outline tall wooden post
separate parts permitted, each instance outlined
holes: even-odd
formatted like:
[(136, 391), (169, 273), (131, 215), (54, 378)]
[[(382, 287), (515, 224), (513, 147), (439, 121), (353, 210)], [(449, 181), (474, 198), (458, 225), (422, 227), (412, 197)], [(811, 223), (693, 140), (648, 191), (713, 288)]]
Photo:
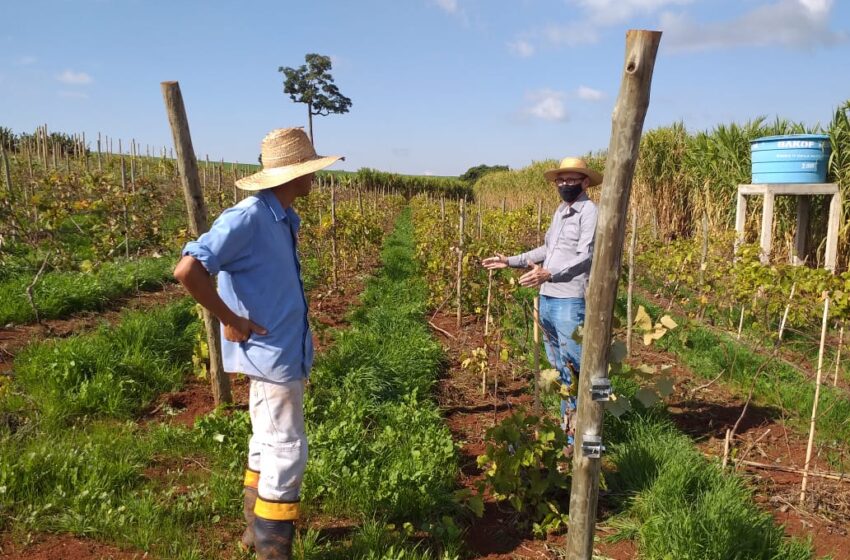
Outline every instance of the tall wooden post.
[(612, 130), (601, 196), (587, 299), (583, 350), (579, 376), (577, 422), (569, 513), (570, 517), (567, 556), (572, 560), (591, 560), (592, 556), (601, 460), (585, 453), (583, 446), (587, 437), (601, 437), (604, 411), (602, 403), (591, 399), (591, 379), (608, 377), (608, 361), (614, 305), (619, 281), (625, 231), (625, 220), (645, 115), (649, 104), (651, 82), (661, 31), (628, 30), (626, 36), (625, 63), (620, 91), (612, 119)]
[[(192, 144), (186, 112), (178, 82), (174, 81), (161, 82), (162, 91), (177, 155), (178, 168), (187, 208), (191, 233), (195, 238), (208, 230), (207, 213), (199, 179), (197, 162)], [(204, 309), (203, 316), (206, 329), (210, 360), (210, 378), (215, 405), (232, 402), (229, 378), (223, 370), (218, 320), (208, 310)]]

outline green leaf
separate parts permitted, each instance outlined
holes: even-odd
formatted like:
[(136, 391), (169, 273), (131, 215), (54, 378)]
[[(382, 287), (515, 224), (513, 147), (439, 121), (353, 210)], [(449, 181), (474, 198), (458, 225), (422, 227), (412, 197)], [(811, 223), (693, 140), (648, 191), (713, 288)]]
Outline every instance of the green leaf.
[(666, 376), (661, 378), (656, 382), (655, 387), (658, 392), (662, 398), (666, 398), (673, 393), (674, 381), (671, 377)]
[(661, 400), (658, 395), (652, 388), (644, 387), (637, 391), (635, 396), (645, 407), (650, 408)]
[(472, 511), (475, 516), (479, 518), (483, 517), (484, 509), (484, 503), (483, 499), (481, 495), (474, 495), (469, 498), (466, 503), (467, 507)]
[(609, 353), (609, 361), (619, 363), (624, 361), (627, 355), (627, 349), (626, 345), (622, 340), (616, 340), (612, 342)]

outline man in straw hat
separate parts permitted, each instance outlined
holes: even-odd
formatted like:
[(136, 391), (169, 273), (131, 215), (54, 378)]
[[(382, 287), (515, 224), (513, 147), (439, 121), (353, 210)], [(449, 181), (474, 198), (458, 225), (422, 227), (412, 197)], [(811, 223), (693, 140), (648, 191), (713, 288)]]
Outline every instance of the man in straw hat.
[(588, 167), (585, 161), (579, 158), (568, 157), (561, 160), (559, 167), (545, 172), (545, 178), (556, 187), (562, 201), (554, 213), (542, 246), (509, 258), (501, 254), (484, 259), (482, 263), (487, 269), (518, 268), (531, 268), (519, 278), (520, 285), (527, 287), (540, 287), (539, 311), (547, 356), (550, 362), (557, 370), (564, 388), (569, 395), (561, 400), (562, 426), (567, 434), (569, 443), (573, 442), (576, 404), (575, 389), (581, 358), (581, 346), (574, 336), (576, 329), (583, 323), (585, 315), (585, 297), (592, 258), (597, 217), (597, 206), (586, 196), (586, 189), (602, 182), (602, 175)]
[[(336, 162), (340, 156), (318, 157), (305, 133), (299, 127), (271, 131), (262, 141), (262, 171), (237, 181), (237, 187), (255, 193), (223, 212), (204, 235), (186, 245), (174, 274), (196, 300), (215, 315), (222, 324), (222, 357), (225, 371), (243, 373), (250, 378), (250, 415), (252, 427), (244, 485), (244, 513), (247, 525), (241, 541), (246, 548), (255, 547), (258, 560), (290, 559), (295, 522), (298, 518), (300, 488), (308, 454), (303, 411), (304, 390), (314, 356), (297, 248), (297, 237), (300, 220), (291, 205), (295, 198), (309, 195), (314, 173)], [(211, 278), (218, 274), (218, 292)]]

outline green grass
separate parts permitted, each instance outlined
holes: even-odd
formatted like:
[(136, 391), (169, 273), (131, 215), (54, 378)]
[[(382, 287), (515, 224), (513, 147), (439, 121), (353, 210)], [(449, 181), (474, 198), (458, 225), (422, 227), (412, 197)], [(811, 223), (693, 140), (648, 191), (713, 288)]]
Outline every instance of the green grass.
[[(117, 299), (139, 291), (149, 291), (159, 289), (166, 283), (172, 281), (172, 272), (176, 259), (169, 257), (150, 257), (131, 261), (118, 261), (105, 264), (91, 272), (75, 272), (53, 271), (43, 274), (33, 290), (33, 299), (42, 319), (64, 318), (76, 312), (102, 310)], [(26, 290), (35, 276), (22, 274), (3, 280), (0, 284), (0, 326), (10, 323), (21, 324), (35, 321), (35, 315), (27, 297)]]
[(614, 445), (608, 458), (614, 466), (612, 472), (606, 472), (605, 479), (623, 512), (609, 522), (619, 529), (618, 539), (632, 539), (637, 542), (640, 558), (651, 560), (683, 559), (800, 560), (812, 558), (811, 546), (806, 543), (785, 538), (781, 527), (775, 525), (770, 514), (759, 509), (752, 500), (752, 493), (741, 477), (721, 471), (718, 464), (705, 458), (696, 450), (688, 437), (678, 432), (672, 424), (661, 415), (646, 412), (642, 414), (631, 414), (618, 429), (623, 439)]
[(142, 409), (159, 393), (174, 389), (180, 385), (191, 361), (195, 334), (200, 326), (193, 306), (186, 300), (179, 303), (152, 310), (125, 312), (117, 326), (102, 325), (97, 331), (61, 339), (53, 339), (31, 344), (15, 358), (15, 380), (20, 389), (35, 403), (38, 413), (47, 421), (60, 424), (81, 416), (105, 416), (129, 418)]
[[(192, 429), (157, 424), (141, 425), (131, 420), (157, 393), (178, 387), (188, 366), (198, 321), (188, 300), (160, 309), (125, 314), (118, 326), (67, 339), (34, 344), (17, 357), (15, 382), (0, 401), (0, 442), (0, 530), (16, 536), (41, 531), (73, 533), (148, 552), (155, 557), (191, 560), (211, 557), (245, 559), (232, 542), (224, 545), (209, 537), (240, 522), (242, 482), (250, 426), (247, 411), (220, 409), (198, 420)], [(460, 535), (450, 518), (441, 517), (452, 512), (456, 462), (454, 445), (428, 392), (442, 365), (442, 351), (425, 328), (422, 315), (426, 291), (413, 263), (408, 216), (385, 245), (383, 271), (370, 282), (350, 330), (339, 333), (337, 346), (318, 360), (306, 403), (311, 447), (303, 498), (305, 511), (347, 514), (361, 525), (343, 539), (329, 539), (315, 531), (306, 531), (296, 545), (296, 557), (304, 559), (421, 560), (428, 558), (454, 559)], [(9, 411), (25, 413), (18, 422), (9, 422)]]

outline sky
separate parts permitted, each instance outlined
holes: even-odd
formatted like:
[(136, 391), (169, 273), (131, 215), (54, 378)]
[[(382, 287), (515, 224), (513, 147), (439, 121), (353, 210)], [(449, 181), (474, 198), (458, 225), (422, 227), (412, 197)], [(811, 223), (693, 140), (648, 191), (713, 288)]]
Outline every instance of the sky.
[(331, 56), (336, 86), (353, 101), (350, 113), (314, 118), (315, 147), (320, 154), (347, 156), (335, 169), (355, 170), (364, 167), (409, 174), (458, 175), (477, 164), (520, 166), (608, 147), (611, 117), (623, 71), (625, 31), (632, 28), (663, 31), (644, 130), (682, 120), (690, 131), (764, 115), (815, 124), (828, 122), (836, 108), (850, 97), (850, 0), (310, 0), (306, 1), (82, 0), (2, 0), (5, 25), (0, 32), (0, 124), (22, 133), (46, 122), (50, 130), (85, 133), (91, 145), (98, 133), (157, 147), (172, 145), (159, 83), (177, 79), (184, 97), (197, 156), (256, 163), (262, 137), (273, 128), (307, 125), (307, 109), (284, 94), (281, 66), (299, 67), (308, 52)]

